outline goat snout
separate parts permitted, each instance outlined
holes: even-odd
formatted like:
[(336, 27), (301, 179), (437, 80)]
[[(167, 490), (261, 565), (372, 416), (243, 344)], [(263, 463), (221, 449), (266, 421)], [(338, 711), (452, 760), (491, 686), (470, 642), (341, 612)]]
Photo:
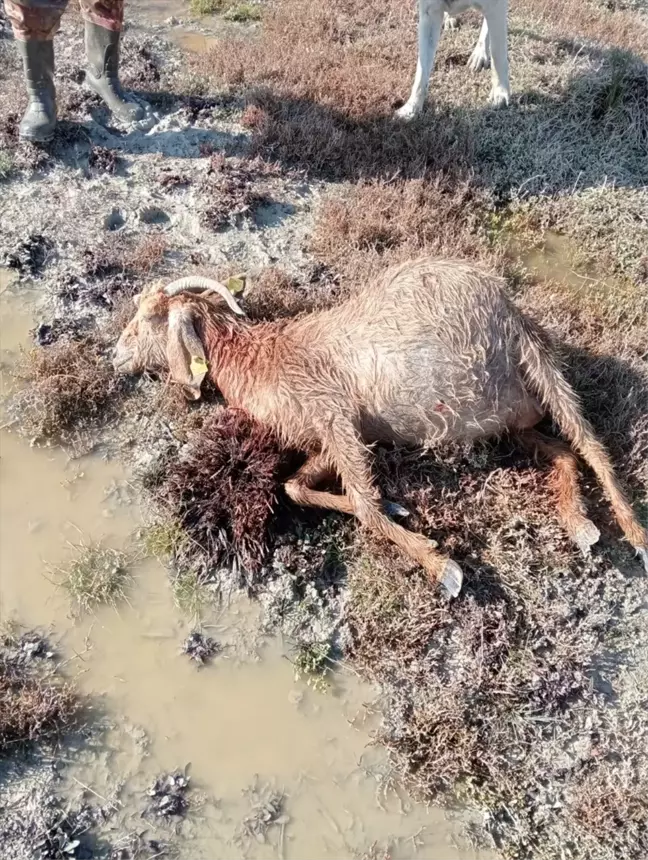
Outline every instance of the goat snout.
[(135, 372), (133, 351), (118, 345), (113, 349), (112, 362), (115, 373), (122, 374), (127, 374)]

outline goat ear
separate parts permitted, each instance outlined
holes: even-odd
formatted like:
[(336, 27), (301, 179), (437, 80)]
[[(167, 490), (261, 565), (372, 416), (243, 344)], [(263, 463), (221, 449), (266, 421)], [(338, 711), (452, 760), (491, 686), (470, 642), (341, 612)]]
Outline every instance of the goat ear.
[(168, 325), (167, 358), (171, 375), (174, 381), (181, 385), (187, 399), (198, 400), (201, 395), (201, 384), (208, 372), (208, 368), (203, 347), (194, 327), (192, 310), (186, 305), (175, 306), (169, 310)]

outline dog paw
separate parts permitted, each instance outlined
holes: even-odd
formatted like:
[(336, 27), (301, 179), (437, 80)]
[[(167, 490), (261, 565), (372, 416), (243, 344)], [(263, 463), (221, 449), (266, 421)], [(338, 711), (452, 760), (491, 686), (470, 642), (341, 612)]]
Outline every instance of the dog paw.
[(508, 106), (510, 98), (509, 91), (500, 86), (494, 86), (491, 90), (489, 101), (494, 107), (503, 107)]
[(416, 118), (421, 113), (421, 107), (413, 103), (408, 102), (396, 111), (394, 115), (396, 119), (407, 122)]
[(468, 61), (467, 66), (471, 71), (476, 72), (489, 68), (491, 63), (490, 56), (485, 47), (478, 43), (474, 49)]

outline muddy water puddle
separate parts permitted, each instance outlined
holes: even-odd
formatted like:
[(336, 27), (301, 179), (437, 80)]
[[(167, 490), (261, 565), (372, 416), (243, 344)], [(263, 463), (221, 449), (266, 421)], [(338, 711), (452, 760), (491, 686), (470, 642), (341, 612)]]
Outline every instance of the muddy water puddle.
[[(136, 0), (130, 4), (131, 8), (135, 8), (147, 21), (154, 24), (164, 22), (171, 18), (182, 19), (190, 15), (190, 3), (186, 0)], [(126, 14), (128, 17), (128, 10)]]
[[(401, 793), (387, 792), (389, 768), (380, 750), (369, 746), (371, 719), (363, 705), (376, 695), (346, 670), (338, 672), (328, 693), (320, 693), (295, 680), (287, 642), (259, 638), (257, 608), (245, 600), (206, 620), (208, 633), (222, 645), (212, 663), (200, 668), (181, 652), (181, 643), (193, 626), (174, 605), (165, 570), (153, 559), (133, 564), (133, 584), (123, 605), (80, 616), (72, 612), (67, 593), (56, 584), (53, 570), (66, 564), (79, 542), (100, 541), (117, 548), (128, 546), (140, 523), (140, 513), (123, 468), (98, 456), (70, 460), (62, 451), (32, 448), (27, 441), (4, 429), (0, 435), (0, 603), (2, 620), (13, 618), (25, 626), (49, 629), (71, 676), (92, 701), (97, 718), (108, 727), (98, 748), (81, 750), (82, 763), (68, 767), (70, 787), (80, 792), (81, 783), (102, 797), (118, 797), (122, 829), (144, 829), (140, 814), (147, 800), (146, 789), (160, 772), (190, 766), (193, 799), (202, 798), (183, 826), (180, 856), (200, 860), (236, 857), (339, 858), (361, 856), (374, 844), (392, 847), (392, 856), (466, 860), (478, 856), (453, 844), (459, 828), (439, 811), (414, 804)], [(6, 368), (19, 359), (21, 344), (28, 345), (30, 297), (19, 299), (13, 287), (0, 293), (2, 365), (5, 391), (10, 383)], [(285, 796), (279, 819), (284, 824), (271, 826), (263, 843), (260, 836), (239, 838), (241, 823), (260, 799), (243, 794), (253, 784)], [(165, 836), (165, 824), (151, 828), (157, 839)]]
[(191, 53), (200, 54), (208, 53), (213, 47), (222, 47), (222, 41), (214, 34), (234, 31), (240, 35), (240, 29), (235, 22), (231, 22), (219, 15), (192, 15), (189, 2), (185, 0), (164, 0), (157, 2), (150, 0), (137, 0), (129, 7), (135, 10), (144, 26), (157, 25), (166, 22), (172, 22), (168, 35), (179, 47)]
[(607, 298), (620, 290), (619, 280), (601, 275), (592, 264), (586, 265), (578, 259), (579, 249), (575, 241), (567, 236), (548, 230), (543, 237), (542, 244), (530, 250), (521, 251), (519, 255), (521, 261), (537, 280), (544, 282), (552, 282), (560, 284), (562, 288), (575, 296), (586, 298)]

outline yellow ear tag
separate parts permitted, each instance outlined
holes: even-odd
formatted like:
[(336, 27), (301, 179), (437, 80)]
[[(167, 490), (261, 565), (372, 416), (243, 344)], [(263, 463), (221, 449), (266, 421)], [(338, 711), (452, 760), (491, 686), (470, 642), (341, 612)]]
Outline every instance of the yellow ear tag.
[(226, 285), (229, 291), (235, 296), (243, 292), (245, 288), (246, 279), (246, 275), (242, 274), (238, 274), (240, 275), (230, 277), (228, 280)]
[(207, 374), (208, 370), (208, 366), (204, 359), (198, 356), (192, 356), (190, 366), (190, 371), (193, 378), (199, 377), (203, 377)]

